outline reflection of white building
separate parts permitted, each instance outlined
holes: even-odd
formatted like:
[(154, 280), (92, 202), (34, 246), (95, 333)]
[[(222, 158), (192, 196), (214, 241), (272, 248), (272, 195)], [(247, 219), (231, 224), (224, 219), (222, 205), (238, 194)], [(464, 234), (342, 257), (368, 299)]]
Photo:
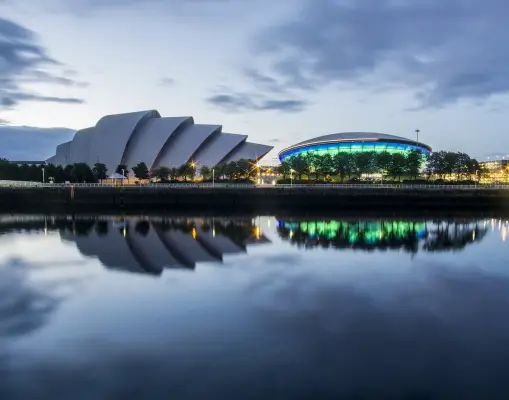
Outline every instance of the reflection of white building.
[(57, 146), (55, 155), (47, 160), (47, 163), (62, 165), (85, 163), (92, 166), (96, 163), (104, 163), (112, 174), (120, 164), (127, 165), (129, 169), (142, 161), (151, 169), (159, 166), (178, 167), (189, 162), (194, 162), (198, 167), (204, 165), (210, 167), (242, 159), (259, 160), (274, 147), (248, 142), (246, 135), (223, 133), (221, 125), (213, 125), (195, 124), (192, 117), (174, 117), (164, 118), (155, 110), (145, 111), (106, 116), (100, 119), (95, 126), (77, 131), (73, 139)]
[(120, 224), (112, 220), (102, 221), (106, 228), (102, 232), (97, 229), (91, 229), (88, 235), (79, 235), (67, 230), (61, 232), (62, 240), (75, 242), (79, 250), (84, 255), (98, 258), (103, 265), (108, 268), (125, 270), (131, 272), (160, 274), (164, 268), (194, 268), (197, 262), (222, 262), (223, 254), (233, 254), (246, 252), (246, 245), (271, 242), (262, 235), (254, 239), (249, 237), (242, 243), (213, 230), (203, 230), (198, 223), (193, 224), (193, 230), (189, 233), (176, 229), (164, 229), (161, 223), (146, 221), (147, 229), (141, 232), (136, 229), (136, 224), (142, 220), (132, 218)]

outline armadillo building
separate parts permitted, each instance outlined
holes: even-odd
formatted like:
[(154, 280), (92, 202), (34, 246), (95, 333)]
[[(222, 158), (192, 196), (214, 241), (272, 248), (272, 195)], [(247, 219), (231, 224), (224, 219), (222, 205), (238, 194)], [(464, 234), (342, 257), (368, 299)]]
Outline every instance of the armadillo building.
[(246, 135), (222, 132), (222, 125), (196, 124), (192, 117), (163, 117), (155, 110), (104, 116), (94, 126), (77, 131), (72, 140), (57, 146), (55, 155), (47, 160), (48, 164), (62, 165), (85, 163), (92, 167), (96, 162), (105, 164), (109, 172), (113, 172), (122, 163), (130, 168), (143, 161), (150, 169), (162, 166), (177, 167), (192, 161), (199, 167), (204, 165), (210, 167), (242, 159), (258, 160), (271, 150), (272, 146), (248, 142)]

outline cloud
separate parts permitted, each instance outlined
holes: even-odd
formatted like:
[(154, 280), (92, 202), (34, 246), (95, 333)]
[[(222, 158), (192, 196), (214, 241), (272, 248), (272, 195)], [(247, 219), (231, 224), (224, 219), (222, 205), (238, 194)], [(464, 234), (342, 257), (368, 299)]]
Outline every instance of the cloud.
[[(251, 70), (247, 75), (253, 83), (279, 87), (289, 85), (299, 89), (314, 91), (332, 84), (357, 84), (377, 88), (383, 82), (382, 89), (395, 88), (409, 88), (414, 91), (419, 102), (426, 107), (446, 105), (464, 99), (484, 100), (492, 95), (509, 93), (509, 54), (506, 43), (509, 36), (509, 26), (506, 19), (509, 6), (505, 0), (472, 1), (468, 0), (423, 0), (408, 2), (389, 0), (362, 0), (350, 1), (328, 0), (306, 0), (304, 8), (295, 17), (264, 30), (256, 37), (253, 49), (257, 58), (267, 60), (270, 67)], [(273, 76), (269, 80), (262, 77)]]
[(33, 32), (14, 22), (0, 17), (0, 109), (14, 107), (21, 102), (28, 101), (51, 102), (77, 104), (83, 103), (82, 99), (70, 97), (58, 97), (35, 93), (25, 88), (23, 84), (32, 83), (47, 83), (68, 86), (82, 86), (86, 84), (64, 76), (57, 75), (48, 70), (62, 67), (61, 63), (49, 56), (44, 48), (37, 43), (36, 36)]
[(166, 78), (161, 78), (159, 81), (158, 86), (169, 87), (167, 86), (172, 86), (175, 84), (175, 80), (174, 79), (169, 77), (164, 77)]
[(269, 143), (281, 143), (281, 140), (276, 138), (277, 139), (273, 139), (269, 140)]
[(293, 113), (302, 111), (308, 104), (306, 101), (295, 99), (268, 99), (261, 94), (235, 93), (226, 93), (213, 95), (206, 99), (206, 101), (226, 111), (233, 112), (258, 111), (277, 111), (287, 113)]
[(35, 160), (37, 161), (44, 160), (55, 154), (56, 145), (71, 139), (76, 131), (65, 128), (47, 128), (16, 126), (0, 126), (0, 158), (5, 158), (11, 160)]

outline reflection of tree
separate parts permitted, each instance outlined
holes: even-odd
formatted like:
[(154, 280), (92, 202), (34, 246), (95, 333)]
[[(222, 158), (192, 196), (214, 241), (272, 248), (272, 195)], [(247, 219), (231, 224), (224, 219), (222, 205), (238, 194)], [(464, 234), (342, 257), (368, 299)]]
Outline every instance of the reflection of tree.
[(424, 250), (432, 252), (447, 251), (454, 251), (463, 250), (467, 245), (483, 239), (487, 233), (487, 229), (479, 227), (478, 221), (474, 223), (464, 222), (448, 222), (450, 221), (443, 222), (437, 221), (434, 226), (429, 229), (429, 234), (423, 246)]
[(419, 244), (422, 239), (425, 243), (424, 250), (429, 251), (435, 251), (439, 249), (458, 248), (476, 240), (481, 240), (487, 232), (476, 227), (473, 231), (470, 222), (455, 223), (455, 229), (443, 229), (438, 225), (429, 224), (421, 221), (392, 221), (388, 220), (378, 221), (332, 221), (278, 221), (278, 232), (281, 237), (300, 247), (315, 247), (345, 249), (357, 249), (366, 251), (381, 250), (395, 250), (402, 249), (407, 252), (416, 253), (419, 249)]
[[(213, 230), (216, 234), (220, 234), (228, 238), (234, 242), (242, 246), (247, 241), (254, 236), (254, 231), (255, 227), (250, 221), (242, 220), (226, 220), (222, 219), (213, 222), (209, 220), (202, 221), (199, 227), (203, 232), (209, 232)], [(194, 227), (196, 230), (197, 224), (195, 220), (181, 219), (169, 219), (156, 224), (162, 231), (171, 231), (169, 230), (179, 231), (188, 234), (192, 234)]]
[(108, 232), (108, 225), (107, 221), (97, 221), (95, 228), (95, 231), (98, 236), (107, 236)]
[(150, 225), (148, 221), (143, 220), (136, 222), (135, 229), (136, 233), (141, 235), (143, 236), (147, 236), (147, 233), (148, 235), (150, 229)]

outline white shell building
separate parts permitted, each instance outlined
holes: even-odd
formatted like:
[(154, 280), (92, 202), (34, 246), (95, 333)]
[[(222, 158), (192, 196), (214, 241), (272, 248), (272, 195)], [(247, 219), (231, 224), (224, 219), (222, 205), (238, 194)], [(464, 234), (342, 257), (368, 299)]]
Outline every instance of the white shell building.
[(86, 163), (92, 167), (96, 163), (102, 163), (106, 165), (109, 173), (114, 172), (118, 165), (123, 164), (131, 168), (140, 162), (145, 162), (149, 169), (161, 166), (178, 167), (188, 162), (194, 162), (198, 168), (204, 165), (212, 168), (218, 165), (242, 159), (259, 160), (274, 147), (248, 142), (246, 135), (223, 133), (221, 125), (195, 124), (193, 117), (163, 117), (155, 110), (137, 112), (105, 116), (98, 121), (95, 126), (77, 131), (72, 140), (57, 146), (55, 155), (47, 160), (48, 164), (65, 165), (77, 163)]

